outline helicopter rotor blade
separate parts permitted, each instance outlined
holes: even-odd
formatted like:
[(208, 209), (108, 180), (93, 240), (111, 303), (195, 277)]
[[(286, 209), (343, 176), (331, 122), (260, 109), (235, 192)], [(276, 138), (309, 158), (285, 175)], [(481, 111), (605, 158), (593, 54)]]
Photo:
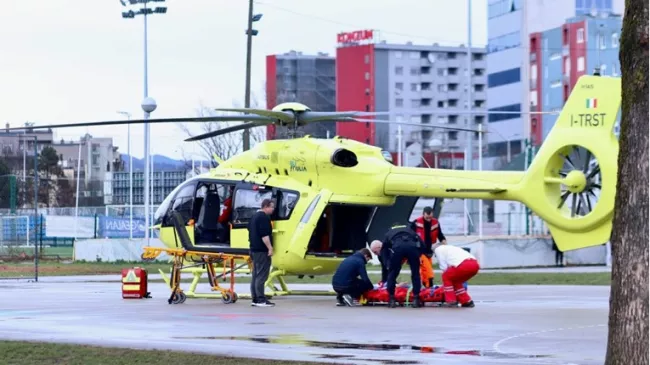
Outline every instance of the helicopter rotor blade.
[(435, 128), (461, 131), (480, 132), (479, 130), (470, 128), (458, 127), (454, 127), (446, 125), (434, 124), (429, 123), (425, 124), (418, 123), (404, 122), (398, 122), (386, 120), (372, 119), (347, 118), (345, 119), (338, 119), (341, 121), (366, 122), (384, 124), (404, 125), (411, 126), (427, 128)]
[(114, 125), (127, 125), (151, 123), (151, 124), (164, 123), (199, 122), (214, 122), (237, 121), (250, 121), (258, 123), (270, 123), (276, 120), (275, 119), (254, 115), (245, 115), (239, 116), (221, 116), (199, 117), (168, 118), (152, 119), (106, 121), (94, 122), (67, 123), (63, 124), (55, 124), (35, 126), (25, 126), (9, 128), (7, 130), (49, 129), (75, 127), (88, 127)]
[(233, 126), (226, 127), (199, 135), (188, 138), (183, 141), (189, 142), (201, 140), (214, 137), (233, 132), (250, 128), (257, 127), (265, 126), (273, 123), (269, 122), (265, 123), (249, 122), (250, 123), (245, 123)]
[(295, 117), (292, 113), (288, 112), (281, 112), (263, 109), (239, 108), (219, 108), (213, 110), (227, 112), (232, 112), (249, 113), (253, 115), (256, 115), (283, 121), (286, 122), (294, 122)]
[(302, 122), (311, 122), (334, 121), (338, 121), (344, 118), (351, 118), (368, 116), (373, 117), (371, 116), (389, 115), (395, 113), (389, 112), (364, 112), (352, 111), (330, 112), (318, 112), (308, 111), (299, 115), (299, 120)]

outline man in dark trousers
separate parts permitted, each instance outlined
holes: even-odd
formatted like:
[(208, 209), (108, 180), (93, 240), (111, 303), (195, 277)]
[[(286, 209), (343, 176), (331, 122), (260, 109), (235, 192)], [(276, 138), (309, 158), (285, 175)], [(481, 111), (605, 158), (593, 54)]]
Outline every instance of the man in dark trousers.
[(420, 258), (420, 276), (424, 287), (429, 288), (433, 287), (434, 273), (432, 259), (433, 254), (432, 247), (439, 239), (441, 243), (446, 244), (446, 238), (441, 230), (439, 221), (433, 217), (433, 211), (432, 207), (426, 206), (423, 210), (423, 215), (413, 221), (410, 228), (419, 236), (424, 243), (423, 253)]
[(362, 294), (369, 290), (373, 289), (373, 285), (367, 274), (366, 267), (367, 262), (373, 257), (369, 249), (363, 248), (343, 260), (337, 269), (332, 279), (332, 285), (334, 290), (337, 294), (337, 306), (353, 306), (353, 298), (358, 300)]
[(386, 269), (382, 266), (388, 265), (387, 289), (389, 294), (389, 307), (392, 308), (396, 307), (396, 302), (394, 296), (395, 292), (396, 280), (401, 270), (403, 260), (407, 261), (411, 270), (412, 292), (414, 297), (413, 304), (414, 308), (420, 307), (419, 295), (421, 290), (420, 265), (420, 257), (423, 252), (423, 248), (424, 244), (418, 235), (406, 225), (395, 224), (387, 233), (382, 243), (381, 252), (382, 272)]
[(271, 258), (273, 254), (272, 235), (272, 226), (270, 217), (275, 208), (275, 204), (273, 200), (269, 199), (262, 200), (261, 208), (251, 218), (248, 225), (250, 248), (250, 253), (253, 263), (251, 284), (250, 285), (251, 290), (252, 306), (263, 307), (275, 306), (275, 304), (269, 301), (264, 294), (264, 285), (269, 276), (271, 263)]

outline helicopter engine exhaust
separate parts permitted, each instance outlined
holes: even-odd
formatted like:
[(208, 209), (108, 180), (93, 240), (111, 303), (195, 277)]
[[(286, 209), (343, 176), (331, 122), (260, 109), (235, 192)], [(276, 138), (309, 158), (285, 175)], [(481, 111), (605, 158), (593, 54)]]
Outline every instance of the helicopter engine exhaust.
[(347, 149), (343, 148), (339, 148), (332, 153), (331, 159), (331, 163), (336, 166), (343, 167), (347, 168), (356, 166), (359, 162), (355, 153)]

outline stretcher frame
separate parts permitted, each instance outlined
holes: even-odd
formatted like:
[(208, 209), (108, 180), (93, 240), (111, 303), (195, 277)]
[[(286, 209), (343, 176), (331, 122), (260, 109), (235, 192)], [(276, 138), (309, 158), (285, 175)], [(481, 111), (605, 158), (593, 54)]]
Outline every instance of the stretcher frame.
[[(180, 304), (184, 303), (188, 296), (180, 287), (181, 279), (181, 270), (199, 266), (204, 266), (206, 269), (211, 290), (220, 292), (222, 300), (225, 304), (230, 304), (234, 303), (238, 300), (238, 296), (234, 289), (235, 283), (235, 272), (246, 266), (252, 270), (252, 261), (249, 255), (241, 255), (195, 251), (189, 251), (183, 248), (166, 248), (146, 246), (141, 257), (144, 261), (152, 261), (162, 253), (165, 253), (172, 257), (172, 268), (169, 280), (165, 280), (171, 290), (171, 294), (168, 300), (168, 304)], [(185, 260), (189, 260), (188, 256), (200, 257), (201, 261), (191, 265), (184, 265)], [(223, 287), (219, 285), (219, 278), (225, 281), (226, 275), (230, 275), (230, 283), (229, 287)], [(190, 290), (193, 296), (199, 278), (195, 274)], [(214, 264), (222, 264), (221, 274), (217, 274)], [(234, 262), (241, 259), (246, 262), (236, 266)]]

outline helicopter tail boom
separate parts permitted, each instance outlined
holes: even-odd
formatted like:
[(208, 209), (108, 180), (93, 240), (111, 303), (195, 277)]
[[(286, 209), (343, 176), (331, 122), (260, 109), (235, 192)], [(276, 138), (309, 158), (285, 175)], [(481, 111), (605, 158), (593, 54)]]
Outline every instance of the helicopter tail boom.
[(526, 172), (500, 171), (470, 171), (393, 167), (385, 182), (385, 193), (390, 195), (518, 201), (523, 203), (545, 221), (560, 251), (572, 250), (604, 244), (610, 239), (617, 182), (618, 142), (614, 129), (621, 101), (621, 79), (593, 76), (582, 76), (576, 84), (562, 111)]
[(385, 182), (384, 191), (386, 195), (450, 198), (460, 198), (494, 200), (518, 200), (515, 187), (520, 183), (524, 176), (524, 172), (478, 171), (471, 171), (401, 167), (393, 167)]

